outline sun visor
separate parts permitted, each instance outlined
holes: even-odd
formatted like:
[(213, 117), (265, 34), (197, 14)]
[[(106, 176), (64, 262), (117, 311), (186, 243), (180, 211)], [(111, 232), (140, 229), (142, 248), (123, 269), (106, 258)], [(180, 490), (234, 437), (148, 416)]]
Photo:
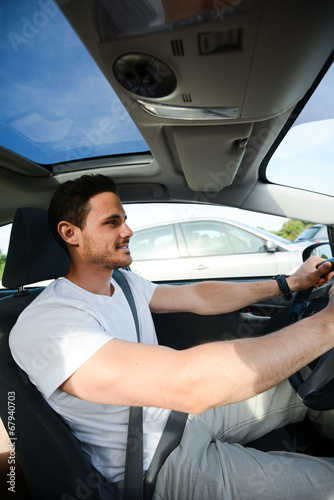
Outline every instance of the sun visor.
[(233, 181), (236, 175), (247, 146), (248, 140), (254, 124), (248, 124), (224, 125), (220, 126), (184, 127), (174, 127), (173, 134), (176, 147), (185, 178), (189, 188), (195, 191), (214, 192), (220, 191), (225, 187), (230, 185)]

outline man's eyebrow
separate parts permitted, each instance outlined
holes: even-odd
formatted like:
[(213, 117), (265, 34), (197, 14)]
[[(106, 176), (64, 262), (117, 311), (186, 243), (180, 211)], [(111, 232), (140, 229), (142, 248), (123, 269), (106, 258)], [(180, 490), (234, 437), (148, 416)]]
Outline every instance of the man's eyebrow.
[(125, 213), (124, 218), (122, 215), (118, 214), (113, 214), (109, 216), (104, 219), (105, 221), (109, 221), (113, 219), (121, 219), (125, 221), (127, 220), (127, 216)]

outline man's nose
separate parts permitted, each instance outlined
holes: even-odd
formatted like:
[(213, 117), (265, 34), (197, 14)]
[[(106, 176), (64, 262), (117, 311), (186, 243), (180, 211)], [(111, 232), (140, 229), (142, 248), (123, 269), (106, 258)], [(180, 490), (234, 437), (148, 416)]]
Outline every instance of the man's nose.
[(121, 231), (121, 235), (124, 237), (126, 237), (130, 238), (133, 234), (133, 232), (129, 226), (124, 222), (122, 225)]

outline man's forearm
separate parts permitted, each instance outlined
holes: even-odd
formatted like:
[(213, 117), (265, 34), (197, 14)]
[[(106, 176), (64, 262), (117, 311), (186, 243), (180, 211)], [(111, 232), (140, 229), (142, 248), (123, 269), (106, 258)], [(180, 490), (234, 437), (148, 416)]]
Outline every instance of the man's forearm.
[[(158, 286), (152, 298), (150, 305), (151, 311), (159, 313), (174, 312), (191, 312), (203, 315), (222, 314), (234, 311), (256, 302), (278, 296), (282, 293), (276, 280), (268, 280), (253, 282), (231, 282), (211, 281), (195, 283), (190, 285), (176, 286)], [(324, 260), (314, 256), (301, 266), (294, 274), (287, 278), (287, 282), (292, 293), (293, 292), (306, 289), (316, 284), (320, 286), (327, 282), (333, 273), (327, 274), (332, 268), (331, 264), (325, 264), (317, 269), (316, 265)]]
[(280, 295), (280, 290), (276, 280), (267, 280), (260, 282), (247, 282), (239, 283), (231, 282), (207, 281), (196, 283), (191, 285), (173, 286), (158, 286), (153, 296), (150, 306), (151, 311), (157, 313), (180, 312), (191, 312), (202, 315), (211, 315), (228, 313), (240, 309), (257, 301), (271, 298)]
[(334, 304), (330, 304), (326, 309), (313, 316), (292, 325), (278, 332), (263, 337), (214, 342), (179, 351), (163, 346), (141, 344), (113, 339), (100, 349), (61, 385), (61, 389), (76, 397), (101, 404), (161, 407), (191, 413), (201, 413), (210, 408), (233, 403), (250, 398), (276, 385), (334, 346), (334, 328), (333, 315)]
[(198, 314), (205, 315), (219, 314), (231, 312), (242, 308), (259, 301), (275, 297), (281, 294), (280, 288), (275, 280), (237, 283), (231, 282), (203, 282), (195, 285), (199, 301), (195, 302), (196, 306), (193, 311)]
[(190, 407), (186, 410), (195, 413), (200, 413), (212, 407), (233, 403), (250, 398), (278, 384), (319, 356), (326, 352), (334, 346), (334, 325), (328, 312), (324, 311), (288, 327), (278, 332), (259, 338), (241, 339), (197, 346), (183, 353), (191, 358), (185, 362), (184, 366), (193, 367), (191, 390), (187, 402)]
[[(196, 284), (198, 298), (197, 309), (193, 311), (199, 314), (216, 314), (234, 311), (256, 302), (278, 296), (283, 293), (276, 280), (264, 280), (266, 281), (248, 282), (204, 282)], [(331, 264), (326, 263), (317, 269), (315, 263), (319, 263), (323, 260), (315, 256), (307, 262), (286, 280), (290, 291), (293, 292), (307, 289), (317, 283), (318, 287), (329, 281), (330, 275), (323, 275), (332, 269)]]

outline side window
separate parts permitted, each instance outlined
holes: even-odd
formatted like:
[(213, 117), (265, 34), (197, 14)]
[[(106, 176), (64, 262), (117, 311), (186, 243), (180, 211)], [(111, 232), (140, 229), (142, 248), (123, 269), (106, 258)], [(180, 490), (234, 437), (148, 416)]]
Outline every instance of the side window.
[(2, 226), (0, 228), (0, 288), (2, 287), (1, 283), (2, 277), (7, 255), (8, 245), (11, 229), (11, 224), (6, 224), (8, 225)]
[(144, 230), (140, 230), (134, 233), (130, 241), (130, 248), (132, 257), (134, 261), (147, 260), (179, 258), (179, 252), (177, 244), (173, 225), (168, 225)]
[(223, 223), (214, 221), (202, 221), (198, 222), (181, 223), (181, 227), (187, 247), (189, 255), (193, 257), (216, 255), (225, 255), (233, 253), (233, 249), (225, 230)]
[(251, 253), (266, 252), (266, 241), (260, 237), (252, 233), (233, 225), (225, 224), (226, 231), (229, 237), (235, 253), (240, 254)]
[(328, 240), (328, 237), (327, 226), (322, 226), (324, 227), (321, 227), (317, 235), (317, 239), (321, 241), (322, 240)]
[(327, 259), (332, 258), (332, 252), (329, 244), (324, 243), (316, 248), (311, 252), (311, 255), (316, 255), (322, 258)]

